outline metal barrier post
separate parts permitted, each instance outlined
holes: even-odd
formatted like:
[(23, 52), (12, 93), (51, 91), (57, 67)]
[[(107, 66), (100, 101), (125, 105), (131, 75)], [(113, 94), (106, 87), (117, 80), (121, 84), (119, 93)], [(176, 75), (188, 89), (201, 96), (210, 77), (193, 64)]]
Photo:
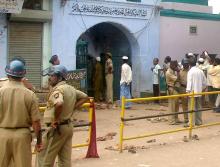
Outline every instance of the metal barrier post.
[[(192, 112), (191, 112), (189, 118), (189, 139), (193, 138), (192, 137), (193, 122), (194, 113)], [(193, 91), (192, 96), (190, 100), (190, 111), (193, 111), (195, 110), (195, 100), (194, 93)]]
[(123, 141), (123, 136), (124, 122), (122, 119), (124, 118), (125, 108), (125, 98), (126, 97), (122, 96), (121, 103), (121, 115), (120, 113), (121, 117), (120, 130), (120, 138), (119, 149), (120, 153), (122, 153)]
[(94, 98), (90, 98), (89, 102), (90, 100), (89, 113), (89, 124), (90, 122), (89, 131), (89, 138), (88, 143), (90, 143), (91, 130), (91, 126), (93, 118), (93, 114), (94, 110), (93, 112), (93, 106), (91, 105), (94, 105)]

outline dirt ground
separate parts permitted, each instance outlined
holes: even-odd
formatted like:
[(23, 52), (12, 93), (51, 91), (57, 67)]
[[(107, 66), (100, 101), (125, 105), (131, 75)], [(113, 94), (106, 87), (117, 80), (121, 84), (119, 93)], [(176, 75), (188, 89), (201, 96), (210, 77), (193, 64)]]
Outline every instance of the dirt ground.
[[(191, 140), (188, 139), (188, 131), (185, 131), (140, 139), (124, 141), (124, 149), (123, 154), (116, 150), (118, 146), (119, 140), (120, 116), (120, 107), (115, 107), (112, 109), (96, 109), (97, 143), (97, 148), (100, 158), (96, 158), (84, 159), (88, 148), (76, 148), (72, 150), (72, 166), (89, 167), (89, 166), (104, 167), (108, 167), (112, 166), (117, 167), (193, 167), (219, 167), (220, 165), (219, 159), (220, 141), (220, 126), (215, 126), (207, 127), (193, 130), (193, 135), (197, 136)], [(124, 137), (128, 137), (175, 129), (182, 128), (184, 124), (176, 125), (169, 125), (167, 121), (168, 117), (162, 117), (158, 119), (146, 119), (127, 122), (124, 131)], [(156, 104), (133, 104), (132, 109), (126, 110), (125, 118), (129, 118), (164, 113), (168, 112), (167, 104), (158, 105)], [(84, 143), (88, 140), (88, 128), (75, 128), (73, 140), (73, 144)], [(214, 113), (212, 110), (203, 112), (203, 123), (206, 124), (216, 122), (220, 122), (220, 113)], [(88, 112), (83, 111), (76, 115), (77, 120), (82, 122), (88, 120)], [(179, 115), (179, 117), (183, 122), (183, 115)], [(33, 165), (35, 160), (33, 156)]]

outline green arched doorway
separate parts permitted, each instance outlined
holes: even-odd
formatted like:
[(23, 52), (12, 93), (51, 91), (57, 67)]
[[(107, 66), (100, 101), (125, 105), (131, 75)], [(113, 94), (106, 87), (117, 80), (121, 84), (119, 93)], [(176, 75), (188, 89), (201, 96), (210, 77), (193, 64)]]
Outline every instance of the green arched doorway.
[[(84, 33), (79, 37), (78, 41), (82, 41), (86, 42), (87, 46), (88, 52), (83, 55), (76, 54), (76, 68), (83, 67), (83, 66), (87, 68), (88, 76), (87, 81), (88, 85), (87, 85), (89, 92), (88, 92), (91, 97), (93, 95), (92, 86), (93, 88), (92, 81), (92, 73), (95, 61), (95, 57), (100, 56), (102, 53), (111, 52), (113, 57), (112, 57), (114, 69), (114, 75), (113, 88), (114, 100), (118, 100), (120, 97), (120, 82), (122, 58), (125, 55), (129, 57), (129, 60), (131, 60), (131, 55), (132, 53), (130, 44), (128, 39), (123, 31), (113, 24), (106, 22), (104, 22), (96, 25), (90, 28)], [(105, 63), (104, 56), (101, 57), (103, 57), (102, 61), (103, 67), (103, 71), (104, 69), (104, 65)], [(84, 60), (83, 62), (78, 60)], [(132, 64), (130, 61), (130, 65)]]

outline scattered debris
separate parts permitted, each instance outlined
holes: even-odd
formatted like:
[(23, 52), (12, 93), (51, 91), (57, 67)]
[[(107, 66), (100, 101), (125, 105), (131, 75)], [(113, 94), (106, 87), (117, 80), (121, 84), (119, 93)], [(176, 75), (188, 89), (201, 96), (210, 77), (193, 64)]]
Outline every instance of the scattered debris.
[(151, 123), (165, 122), (167, 122), (169, 120), (163, 117), (156, 117), (158, 118), (154, 118), (150, 119)]
[(131, 148), (127, 150), (129, 151), (128, 152), (135, 154), (137, 152), (136, 149), (137, 148)]
[(167, 144), (168, 143), (163, 142), (165, 143), (160, 143), (159, 145), (163, 146)]
[(148, 140), (147, 143), (151, 143), (156, 142), (156, 139), (150, 139), (152, 140)]
[(197, 136), (196, 134), (192, 136), (192, 140), (199, 140), (198, 134)]
[(161, 108), (145, 108), (145, 110), (156, 111), (167, 111), (167, 109)]
[(186, 137), (188, 136), (184, 136), (183, 139), (184, 142), (189, 142), (188, 138)]
[(111, 132), (107, 134), (106, 135), (101, 137), (97, 137), (97, 141), (101, 141), (112, 140), (114, 136), (116, 136), (117, 133), (115, 132)]
[(113, 146), (109, 146), (104, 148), (107, 150), (116, 151), (118, 151), (118, 147), (116, 148), (113, 147)]
[[(130, 146), (126, 145), (123, 147), (123, 150), (128, 150), (128, 152), (132, 153), (136, 153), (138, 149), (139, 150), (148, 149), (151, 147), (147, 146), (140, 146), (128, 145)], [(105, 147), (106, 150), (118, 151), (119, 149), (118, 150), (119, 146), (117, 145), (113, 147), (114, 146), (111, 146)]]

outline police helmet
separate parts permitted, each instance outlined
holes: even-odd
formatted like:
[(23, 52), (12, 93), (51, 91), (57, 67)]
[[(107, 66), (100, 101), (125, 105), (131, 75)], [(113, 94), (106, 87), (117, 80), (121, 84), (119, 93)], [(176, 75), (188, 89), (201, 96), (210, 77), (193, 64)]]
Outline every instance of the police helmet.
[(10, 61), (8, 65), (5, 67), (5, 71), (7, 75), (19, 78), (23, 78), (24, 77), (26, 73), (26, 69), (25, 64), (20, 60), (16, 59), (11, 61)]
[(182, 65), (187, 64), (189, 64), (189, 60), (187, 58), (183, 58), (185, 59), (182, 59), (181, 63)]
[(62, 65), (56, 65), (52, 66), (48, 71), (48, 74), (46, 75), (59, 75), (63, 78), (66, 79), (67, 77), (67, 71), (66, 67), (65, 67)]

